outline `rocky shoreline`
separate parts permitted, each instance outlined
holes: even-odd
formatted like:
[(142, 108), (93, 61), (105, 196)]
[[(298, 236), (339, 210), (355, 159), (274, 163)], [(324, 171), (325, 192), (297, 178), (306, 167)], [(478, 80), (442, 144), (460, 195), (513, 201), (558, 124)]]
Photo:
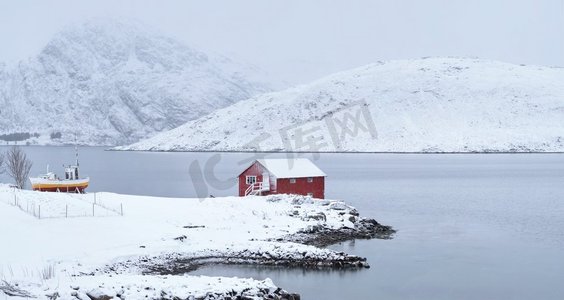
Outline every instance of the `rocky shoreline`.
[[(266, 288), (247, 288), (237, 291), (234, 290), (226, 292), (209, 292), (204, 295), (199, 296), (191, 295), (184, 297), (164, 291), (160, 291), (157, 297), (152, 297), (149, 299), (158, 300), (253, 300), (257, 299), (278, 300), (301, 300), (301, 296), (298, 294), (288, 292), (280, 288)], [(74, 299), (83, 300), (99, 300), (122, 299), (129, 299), (127, 292), (123, 289), (119, 289), (116, 291), (103, 291), (100, 289), (95, 288), (88, 291), (81, 291), (79, 287), (74, 287), (74, 291), (70, 293)], [(48, 299), (56, 299), (61, 298), (61, 294), (57, 292), (45, 294)]]
[[(316, 252), (312, 251), (307, 251), (297, 248), (293, 251), (277, 251), (281, 247), (275, 245), (273, 249), (241, 250), (215, 250), (207, 249), (198, 253), (187, 254), (177, 253), (172, 253), (149, 257), (141, 257), (135, 261), (129, 260), (106, 267), (102, 272), (107, 273), (119, 273), (134, 266), (140, 270), (143, 275), (175, 275), (188, 273), (208, 265), (218, 264), (229, 265), (252, 265), (290, 267), (296, 267), (308, 269), (354, 269), (370, 267), (366, 258), (348, 254), (343, 252), (323, 251)], [(357, 218), (354, 223), (354, 228), (343, 227), (338, 229), (334, 229), (322, 224), (311, 226), (291, 235), (268, 241), (276, 244), (283, 243), (294, 243), (312, 246), (318, 249), (342, 242), (357, 239), (391, 239), (396, 231), (390, 226), (382, 225), (373, 219), (363, 218)]]
[[(114, 264), (100, 271), (105, 274), (112, 273), (119, 274), (134, 266), (144, 275), (169, 276), (182, 275), (211, 264), (236, 265), (250, 265), (271, 266), (313, 269), (361, 269), (370, 267), (366, 258), (339, 252), (330, 251), (322, 248), (341, 242), (357, 239), (391, 239), (396, 231), (392, 227), (383, 225), (372, 219), (357, 217), (354, 221), (354, 228), (345, 227), (337, 229), (331, 228), (322, 224), (311, 226), (288, 236), (269, 241), (275, 244), (285, 243), (290, 244), (295, 243), (310, 246), (320, 251), (304, 251), (297, 247), (295, 251), (274, 251), (281, 247), (275, 245), (273, 249), (248, 250), (250, 249), (222, 251), (208, 250), (191, 254), (173, 253), (150, 257), (142, 257), (134, 261), (130, 260)], [(301, 295), (278, 288), (274, 290), (263, 289), (252, 292), (249, 290), (237, 292), (233, 291), (228, 293), (211, 293), (205, 297), (193, 298), (183, 298), (173, 295), (163, 295), (162, 299), (210, 300), (215, 299), (233, 300), (238, 299), (264, 299), (299, 300)], [(91, 300), (104, 299), (90, 297)]]
[(150, 259), (141, 264), (142, 274), (149, 275), (176, 275), (188, 273), (208, 265), (218, 264), (229, 265), (252, 265), (269, 266), (286, 267), (310, 269), (349, 269), (368, 268), (370, 267), (365, 258), (347, 254), (342, 252), (338, 252), (333, 255), (316, 254), (307, 252), (303, 252), (286, 256), (280, 256), (272, 255), (268, 252), (255, 251), (245, 251), (237, 253), (231, 253), (223, 255), (202, 256), (196, 257), (183, 257), (180, 255), (173, 255), (163, 260), (163, 257), (159, 257), (153, 260)]
[(306, 228), (295, 234), (293, 234), (281, 239), (276, 239), (279, 241), (284, 241), (293, 242), (320, 247), (324, 247), (343, 242), (356, 239), (371, 239), (375, 238), (380, 239), (392, 239), (396, 231), (390, 226), (382, 225), (373, 219), (360, 218), (358, 222), (355, 223), (355, 228), (346, 228), (334, 229), (321, 225), (317, 225)]
[[(300, 247), (293, 249), (283, 249), (274, 243), (273, 249), (264, 250), (262, 249), (248, 250), (225, 251), (209, 250), (190, 254), (172, 253), (149, 257), (145, 256), (134, 260), (129, 260), (115, 263), (104, 268), (84, 275), (94, 276), (98, 274), (124, 274), (133, 269), (144, 275), (182, 275), (196, 270), (202, 267), (215, 264), (232, 265), (252, 265), (285, 267), (311, 269), (356, 269), (369, 268), (366, 258), (347, 254), (343, 252), (338, 252), (312, 247), (306, 250)], [(275, 251), (279, 249), (283, 251)]]
[[(282, 300), (301, 300), (300, 294), (290, 293), (276, 286), (268, 279), (260, 281), (248, 279), (213, 278), (209, 277), (199, 278), (186, 285), (186, 278), (182, 276), (132, 276), (123, 277), (117, 276), (102, 276), (93, 278), (83, 277), (77, 279), (73, 285), (53, 288), (46, 288), (39, 294), (33, 295), (15, 286), (0, 282), (0, 296), (5, 295), (26, 298), (36, 298), (53, 300), (60, 299), (92, 300), (129, 299), (178, 300), (255, 300), (259, 299)], [(226, 285), (222, 287), (214, 287), (214, 285)], [(195, 292), (193, 286), (197, 286)]]

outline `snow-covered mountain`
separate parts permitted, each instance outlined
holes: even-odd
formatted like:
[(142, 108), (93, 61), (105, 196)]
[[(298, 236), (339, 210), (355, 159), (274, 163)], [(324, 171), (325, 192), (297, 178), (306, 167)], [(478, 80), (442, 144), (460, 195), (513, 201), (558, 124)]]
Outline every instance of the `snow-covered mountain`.
[(564, 151), (564, 69), (535, 66), (522, 66), (486, 60), (462, 58), (429, 58), (424, 59), (381, 62), (329, 76), (309, 84), (278, 92), (260, 95), (225, 108), (154, 137), (120, 149), (125, 150), (180, 151), (187, 150), (235, 150), (332, 151), (457, 152), (486, 151)]
[(21, 62), (13, 69), (0, 64), (0, 141), (26, 139), (23, 143), (56, 144), (75, 141), (75, 135), (80, 143), (95, 145), (115, 145), (131, 143), (164, 130), (169, 130), (217, 109), (269, 90), (268, 85), (256, 79), (260, 75), (256, 70), (243, 64), (238, 64), (222, 56), (202, 52), (169, 38), (146, 26), (133, 21), (120, 21), (105, 19), (94, 19), (68, 28), (57, 34), (37, 56)]

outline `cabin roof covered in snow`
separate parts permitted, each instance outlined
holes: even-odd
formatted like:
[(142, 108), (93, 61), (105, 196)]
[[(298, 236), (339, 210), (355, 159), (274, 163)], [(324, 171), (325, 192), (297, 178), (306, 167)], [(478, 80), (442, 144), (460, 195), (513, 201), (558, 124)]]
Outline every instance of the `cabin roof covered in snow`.
[(278, 178), (290, 178), (313, 177), (317, 177), (326, 176), (326, 174), (322, 171), (314, 164), (310, 160), (306, 158), (297, 158), (295, 159), (258, 159), (257, 161), (267, 169), (273, 175)]

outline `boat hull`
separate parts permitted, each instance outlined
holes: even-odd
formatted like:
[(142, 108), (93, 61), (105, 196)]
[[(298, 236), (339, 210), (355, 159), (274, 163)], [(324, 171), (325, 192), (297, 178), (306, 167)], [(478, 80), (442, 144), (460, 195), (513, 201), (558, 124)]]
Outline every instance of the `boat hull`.
[(51, 180), (40, 178), (30, 178), (31, 183), (33, 191), (57, 192), (80, 193), (84, 193), (84, 190), (88, 187), (89, 183), (89, 179), (69, 180)]

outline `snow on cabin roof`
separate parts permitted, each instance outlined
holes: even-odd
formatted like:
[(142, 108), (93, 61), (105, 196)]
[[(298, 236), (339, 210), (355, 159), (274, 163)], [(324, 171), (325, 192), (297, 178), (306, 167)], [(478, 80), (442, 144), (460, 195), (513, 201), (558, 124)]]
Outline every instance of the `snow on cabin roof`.
[(273, 175), (278, 178), (292, 178), (313, 177), (317, 177), (326, 176), (326, 174), (322, 171), (314, 164), (308, 159), (304, 158), (298, 158), (296, 159), (258, 159), (257, 161), (267, 169)]

